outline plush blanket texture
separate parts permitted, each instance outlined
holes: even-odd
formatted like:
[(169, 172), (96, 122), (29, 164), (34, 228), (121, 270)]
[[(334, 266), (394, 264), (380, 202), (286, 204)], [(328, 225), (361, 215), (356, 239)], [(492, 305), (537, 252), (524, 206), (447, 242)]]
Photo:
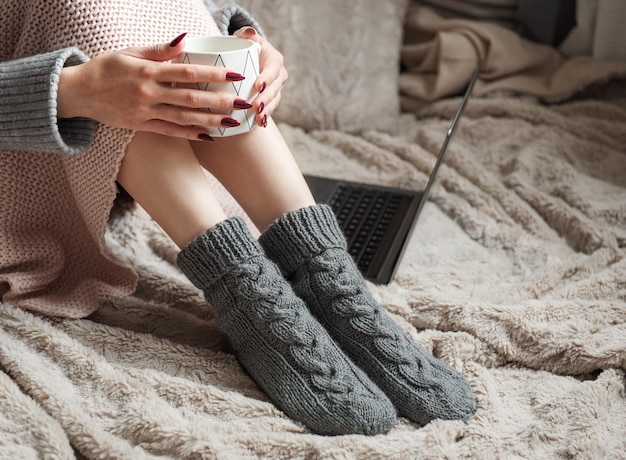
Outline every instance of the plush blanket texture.
[[(0, 306), (0, 453), (2, 459), (66, 458), (260, 458), (626, 458), (626, 397), (625, 392), (626, 340), (626, 98), (579, 99), (548, 107), (531, 98), (496, 96), (471, 100), (450, 148), (431, 198), (419, 221), (395, 281), (388, 286), (372, 286), (374, 294), (413, 339), (466, 374), (476, 394), (480, 409), (470, 423), (436, 421), (422, 428), (402, 418), (390, 434), (374, 437), (354, 436), (324, 437), (311, 434), (278, 411), (239, 366), (215, 325), (213, 311), (174, 265), (175, 247), (140, 208), (128, 207), (113, 214), (107, 237), (116, 254), (133, 264), (141, 278), (135, 295), (109, 301), (88, 320), (50, 320), (4, 304)], [(305, 131), (284, 124), (280, 126), (304, 171), (422, 189), (458, 100), (438, 101), (415, 115), (403, 115), (397, 136), (371, 131), (357, 136), (335, 131)]]

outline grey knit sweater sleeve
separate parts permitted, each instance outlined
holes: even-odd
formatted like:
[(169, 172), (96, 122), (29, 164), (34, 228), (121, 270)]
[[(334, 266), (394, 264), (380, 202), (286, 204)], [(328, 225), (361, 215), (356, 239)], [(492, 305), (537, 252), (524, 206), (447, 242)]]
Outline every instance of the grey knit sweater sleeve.
[(75, 65), (87, 61), (88, 57), (77, 48), (68, 48), (26, 58), (0, 63), (0, 150), (12, 150), (43, 151), (52, 153), (79, 154), (88, 148), (93, 138), (97, 125), (95, 121), (83, 118), (67, 119), (57, 119), (57, 93), (59, 77), (64, 66)]
[[(75, 155), (86, 151), (94, 137), (97, 126), (97, 121), (83, 118), (57, 119), (57, 96), (58, 84), (62, 68), (69, 65), (76, 65), (87, 61), (88, 57), (76, 48), (67, 48), (52, 52), (11, 61), (0, 62), (0, 150), (14, 150), (37, 151)], [(262, 28), (247, 11), (235, 4), (229, 4), (220, 8), (211, 0), (203, 0), (223, 34), (231, 34), (238, 29), (247, 25), (253, 26), (262, 34)]]

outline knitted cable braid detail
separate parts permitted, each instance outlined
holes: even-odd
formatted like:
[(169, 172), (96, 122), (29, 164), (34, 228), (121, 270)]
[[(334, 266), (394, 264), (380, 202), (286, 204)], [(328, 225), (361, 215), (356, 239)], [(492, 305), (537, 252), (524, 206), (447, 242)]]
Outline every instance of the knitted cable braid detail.
[(251, 313), (263, 322), (265, 327), (269, 330), (275, 339), (290, 347), (291, 357), (300, 370), (304, 371), (314, 387), (323, 392), (339, 396), (352, 390), (344, 381), (345, 377), (342, 370), (334, 367), (317, 343), (317, 339), (310, 329), (305, 324), (300, 311), (292, 307), (289, 302), (284, 300), (289, 295), (285, 291), (288, 285), (271, 282), (276, 273), (254, 259), (233, 268), (227, 275), (233, 276), (234, 280), (233, 284), (237, 286), (241, 295), (245, 301), (241, 306), (252, 305)]
[[(333, 278), (336, 282), (332, 295), (336, 301), (334, 311), (349, 322), (355, 331), (371, 337), (378, 350), (388, 359), (401, 366), (412, 362), (404, 352), (407, 348), (406, 337), (394, 330), (386, 329), (382, 327), (385, 323), (385, 317), (379, 309), (372, 309), (370, 305), (373, 301), (365, 285), (353, 282), (351, 274), (346, 270), (344, 264), (338, 264), (331, 251), (327, 251), (310, 261), (308, 265), (311, 286), (324, 284), (324, 278)], [(343, 299), (353, 299), (347, 302)]]
[(346, 249), (345, 241), (331, 209), (326, 206), (312, 206), (281, 216), (261, 237), (260, 241), (270, 258), (278, 264), (290, 281), (296, 294), (304, 300), (313, 314), (350, 358), (363, 369), (394, 403), (399, 413), (421, 424), (425, 424), (436, 418), (467, 420), (476, 411), (476, 404), (470, 387), (461, 374), (410, 340), (377, 303), (367, 288), (365, 281)]
[(177, 263), (194, 285), (202, 290), (206, 298), (216, 311), (219, 325), (229, 338), (236, 355), (242, 366), (274, 402), (280, 408), (291, 417), (302, 422), (320, 434), (375, 434), (385, 432), (395, 423), (396, 412), (391, 402), (359, 368), (347, 358), (316, 319), (311, 315), (303, 301), (297, 297), (274, 263), (267, 258), (259, 244), (250, 234), (243, 220), (232, 217), (200, 235), (180, 252)]
[[(333, 312), (345, 319), (339, 324), (349, 324), (350, 328), (346, 330), (339, 329), (336, 315), (322, 322), (347, 338), (356, 342), (368, 342), (374, 346), (369, 350), (394, 374), (393, 370), (408, 379), (402, 385), (441, 393), (445, 388), (441, 373), (449, 374), (452, 369), (435, 358), (408, 339), (395, 324), (392, 319), (378, 308), (372, 308), (376, 303), (364, 283), (355, 282), (353, 274), (356, 268), (349, 259), (345, 258), (343, 263), (336, 263), (342, 256), (330, 250), (314, 258), (308, 265), (309, 285), (313, 291), (321, 294), (330, 279), (335, 281), (333, 292), (335, 298)], [(419, 378), (416, 378), (416, 367), (419, 368)], [(431, 411), (440, 409), (431, 406)], [(326, 315), (321, 310), (319, 315)], [(443, 400), (444, 406), (449, 401)], [(362, 337), (356, 335), (361, 333)]]

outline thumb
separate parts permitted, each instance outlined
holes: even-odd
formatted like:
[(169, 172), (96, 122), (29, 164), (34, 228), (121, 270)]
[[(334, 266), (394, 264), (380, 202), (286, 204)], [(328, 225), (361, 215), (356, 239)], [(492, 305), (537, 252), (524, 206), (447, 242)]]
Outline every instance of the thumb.
[(184, 39), (187, 33), (183, 33), (170, 42), (168, 43), (163, 43), (145, 47), (134, 47), (128, 50), (133, 55), (140, 58), (161, 62), (170, 60), (179, 55), (184, 50)]

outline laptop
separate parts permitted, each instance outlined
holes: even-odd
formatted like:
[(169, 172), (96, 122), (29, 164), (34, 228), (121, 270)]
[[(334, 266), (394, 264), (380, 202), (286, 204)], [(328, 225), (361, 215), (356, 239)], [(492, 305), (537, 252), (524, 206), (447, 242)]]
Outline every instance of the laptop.
[(387, 284), (393, 279), (407, 245), (410, 236), (426, 200), (455, 129), (469, 98), (481, 68), (481, 61), (475, 69), (459, 106), (450, 124), (424, 191), (418, 191), (308, 175), (305, 178), (316, 201), (328, 204), (334, 211), (348, 242), (348, 250), (366, 279), (378, 284)]

